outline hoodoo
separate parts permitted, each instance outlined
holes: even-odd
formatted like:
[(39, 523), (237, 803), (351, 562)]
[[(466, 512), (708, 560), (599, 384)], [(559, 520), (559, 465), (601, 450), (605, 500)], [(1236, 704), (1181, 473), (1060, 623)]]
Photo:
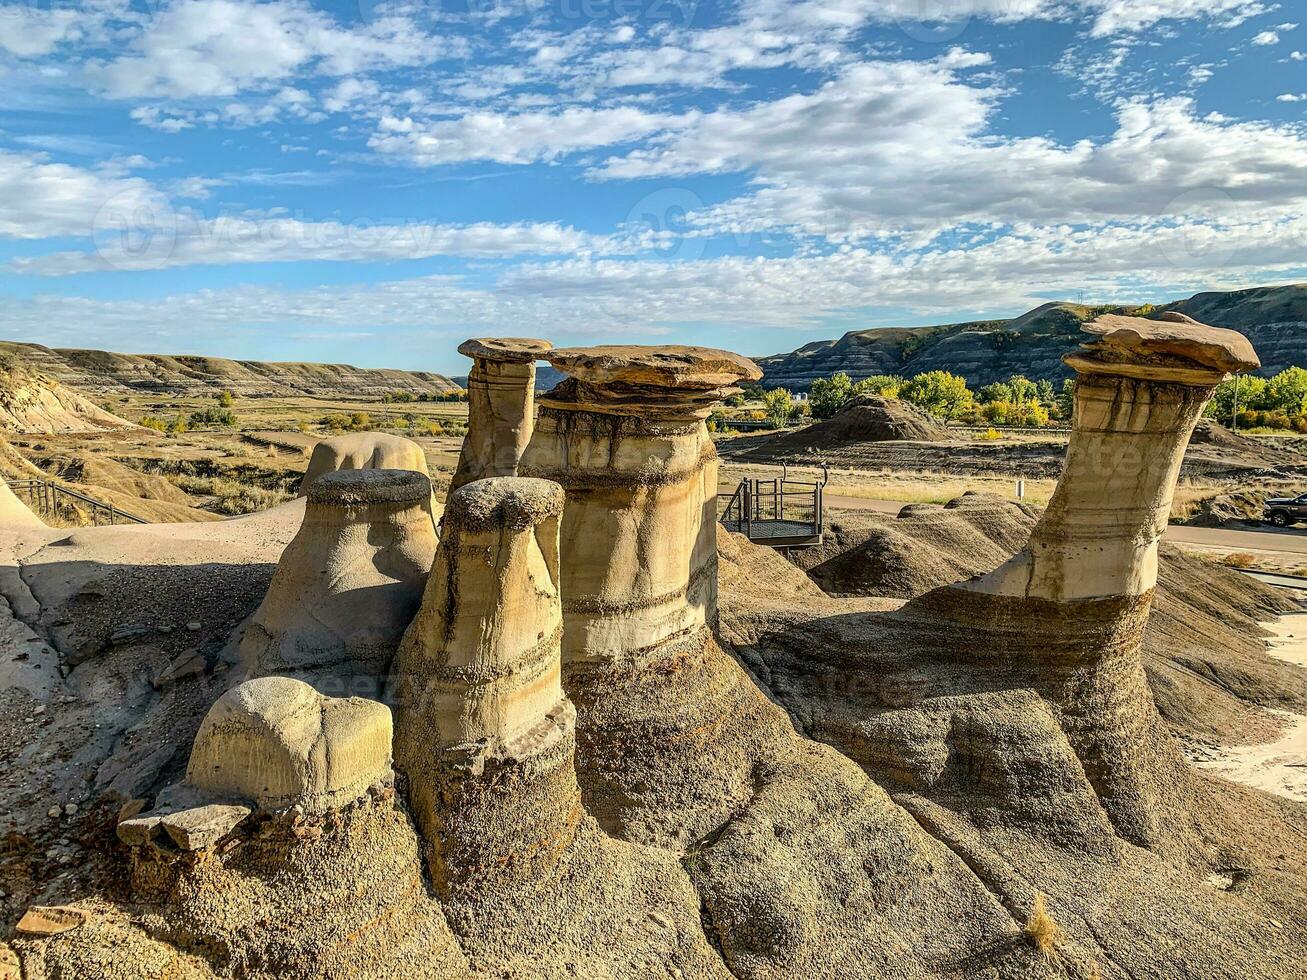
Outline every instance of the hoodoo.
[(748, 792), (749, 774), (760, 748), (787, 723), (715, 644), (717, 456), (704, 422), (713, 404), (736, 391), (735, 382), (758, 379), (759, 369), (740, 355), (703, 347), (621, 347), (558, 349), (545, 356), (569, 378), (541, 397), (537, 427), (520, 466), (523, 474), (557, 481), (567, 492), (560, 542), (563, 607), (563, 685), (578, 708), (578, 770), (587, 808), (611, 832), (636, 840), (683, 840), (705, 831)]
[(458, 351), (474, 360), (468, 379), (468, 430), (451, 484), (451, 491), (475, 480), (516, 475), (519, 461), (531, 437), (534, 418), (535, 361), (546, 355), (553, 345), (547, 341), (528, 338), (476, 338), (459, 345)]
[(299, 496), (306, 496), (310, 488), (321, 476), (338, 471), (372, 469), (409, 470), (429, 476), (429, 470), (422, 447), (411, 440), (385, 433), (369, 432), (349, 433), (323, 440), (314, 446), (305, 474), (300, 485)]
[(562, 488), (545, 480), (504, 477), (471, 482), (452, 494), (445, 513), (445, 530), (420, 608), (397, 654), (392, 698), (397, 714), (396, 764), (408, 777), (409, 794), (437, 888), (446, 898), (470, 898), (483, 889), (515, 887), (524, 879), (544, 875), (575, 833), (581, 810), (573, 763), (575, 711), (560, 686), (561, 607), (559, 597), (558, 535), (564, 500)]
[(322, 476), (310, 487), (302, 526), (282, 555), (265, 598), (249, 622), (239, 648), (239, 657), (247, 678), (279, 674), (299, 677), (325, 693), (377, 695), (403, 632), (416, 611), (436, 547), (429, 478), (420, 473), (403, 470), (343, 470)]

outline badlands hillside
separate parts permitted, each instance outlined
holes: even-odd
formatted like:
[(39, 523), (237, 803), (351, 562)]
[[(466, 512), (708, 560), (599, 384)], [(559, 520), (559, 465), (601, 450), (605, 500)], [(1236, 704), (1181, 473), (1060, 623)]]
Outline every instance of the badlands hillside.
[[(1051, 302), (1010, 320), (989, 320), (910, 328), (886, 328), (852, 331), (835, 340), (816, 341), (787, 354), (755, 358), (764, 371), (763, 386), (805, 391), (815, 379), (843, 371), (855, 379), (877, 374), (913, 375), (930, 370), (944, 370), (964, 376), (973, 388), (1020, 374), (1033, 379), (1063, 379), (1073, 375), (1061, 362), (1062, 354), (1077, 343), (1082, 324), (1103, 310), (1070, 303)], [(1205, 292), (1160, 308), (1151, 315), (1176, 311), (1208, 324), (1237, 330), (1249, 337), (1263, 360), (1259, 373), (1268, 377), (1290, 366), (1307, 366), (1307, 283), (1276, 287), (1264, 287), (1228, 292)], [(1117, 312), (1132, 312), (1134, 308), (1121, 307)]]
[(0, 431), (22, 433), (94, 432), (132, 429), (134, 425), (93, 404), (90, 400), (47, 376), (33, 370), (25, 360), (0, 353)]
[[(544, 341), (469, 341), (469, 428), (447, 496), (434, 496), (420, 446), (358, 432), (315, 445), (300, 498), (223, 523), (54, 529), (0, 493), (0, 741), (0, 781), (7, 805), (0, 858), (0, 969), (25, 980), (476, 978), (480, 980), (828, 980), (1300, 980), (1307, 951), (1307, 803), (1217, 777), (1191, 763), (1196, 743), (1266, 742), (1307, 706), (1302, 644), (1269, 651), (1264, 621), (1282, 628), (1299, 603), (1210, 564), (1158, 550), (1186, 442), (1218, 381), (1257, 362), (1245, 338), (1188, 321), (1100, 318), (1068, 361), (1077, 373), (1075, 425), (1056, 495), (1043, 512), (979, 496), (873, 523), (849, 522), (806, 570), (714, 521), (718, 461), (705, 422), (714, 405), (762, 372), (730, 352), (687, 347), (550, 349)], [(567, 380), (535, 400), (534, 359), (547, 359)]]
[(34, 370), (76, 391), (97, 397), (139, 392), (184, 396), (211, 394), (219, 390), (229, 390), (239, 397), (377, 397), (401, 390), (415, 395), (447, 393), (458, 386), (440, 374), (389, 369), (366, 369), (340, 364), (247, 361), (188, 355), (126, 354), (84, 349), (52, 349), (37, 344), (0, 342), (0, 351), (22, 361)]

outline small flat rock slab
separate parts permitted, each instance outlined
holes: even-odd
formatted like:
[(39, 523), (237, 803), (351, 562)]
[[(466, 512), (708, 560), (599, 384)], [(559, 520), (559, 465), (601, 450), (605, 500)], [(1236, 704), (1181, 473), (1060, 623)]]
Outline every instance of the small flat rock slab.
[(182, 850), (195, 851), (210, 847), (233, 830), (252, 813), (251, 808), (239, 805), (211, 804), (160, 816), (160, 823), (171, 840)]
[(82, 926), (89, 917), (87, 911), (67, 906), (31, 906), (25, 913), (18, 923), (16, 929), (20, 934), (40, 936), (52, 936), (66, 933)]
[(188, 677), (198, 676), (204, 673), (207, 667), (205, 656), (195, 649), (190, 649), (181, 654), (155, 676), (152, 680), (152, 685), (157, 689)]
[(533, 362), (540, 359), (549, 351), (553, 349), (553, 344), (546, 340), (531, 338), (472, 338), (459, 345), (458, 352), (469, 357), (493, 361), (521, 363)]

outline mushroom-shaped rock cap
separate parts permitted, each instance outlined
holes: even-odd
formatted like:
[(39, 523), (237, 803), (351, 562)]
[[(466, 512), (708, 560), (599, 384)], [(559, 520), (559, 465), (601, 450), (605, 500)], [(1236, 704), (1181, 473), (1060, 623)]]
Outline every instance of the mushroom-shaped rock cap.
[(345, 470), (378, 469), (412, 470), (425, 474), (429, 472), (423, 448), (412, 440), (386, 433), (359, 432), (344, 434), (324, 440), (314, 446), (299, 492), (302, 497), (318, 478), (327, 473)]
[(426, 475), (412, 470), (364, 469), (335, 471), (319, 477), (310, 487), (307, 495), (310, 503), (353, 507), (377, 504), (405, 504), (418, 503), (429, 499), (431, 492), (431, 481)]
[(472, 530), (500, 527), (523, 529), (534, 526), (549, 518), (561, 515), (565, 499), (563, 488), (559, 484), (549, 480), (521, 477), (494, 477), (471, 482), (453, 493), (447, 503), (445, 513), (446, 526)]
[(552, 343), (546, 340), (531, 338), (473, 338), (463, 342), (458, 348), (458, 352), (468, 357), (493, 361), (526, 363), (541, 359), (545, 354), (553, 349)]
[[(1083, 326), (1084, 331), (1100, 336), (1101, 340), (1068, 357), (1068, 362), (1079, 368), (1086, 354), (1098, 354), (1112, 362), (1128, 361), (1136, 358), (1143, 364), (1156, 365), (1158, 378), (1182, 380), (1185, 367), (1200, 374), (1224, 375), (1259, 368), (1260, 360), (1249, 340), (1241, 333), (1200, 323), (1180, 313), (1167, 311), (1156, 320), (1105, 313)], [(1138, 371), (1122, 372), (1139, 375)]]
[(382, 703), (361, 698), (332, 698), (321, 695), (308, 684), (286, 677), (269, 676), (244, 682), (224, 694), (212, 705), (197, 733), (187, 769), (187, 783), (215, 795), (252, 800), (271, 810), (298, 804), (315, 812), (345, 803), (366, 791), (371, 784), (391, 777), (392, 712)]
[(725, 350), (693, 346), (602, 345), (593, 347), (556, 349), (544, 356), (559, 371), (590, 384), (603, 385), (618, 384), (705, 391), (732, 386), (741, 381), (756, 381), (762, 377), (762, 370), (750, 359)]

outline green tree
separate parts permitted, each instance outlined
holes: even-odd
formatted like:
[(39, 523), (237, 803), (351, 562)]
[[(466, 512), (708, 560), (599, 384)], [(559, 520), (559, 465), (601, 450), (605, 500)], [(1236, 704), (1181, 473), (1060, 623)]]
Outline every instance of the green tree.
[(1002, 402), (1010, 403), (1016, 400), (1012, 389), (1006, 382), (994, 382), (980, 388), (977, 394), (977, 401), (984, 405)]
[(973, 403), (974, 396), (967, 386), (964, 378), (943, 370), (935, 370), (916, 375), (904, 384), (899, 397), (920, 407), (931, 414), (946, 421), (957, 417)]
[(902, 377), (895, 375), (873, 375), (854, 383), (852, 395), (871, 394), (878, 395), (889, 398), (898, 398), (905, 382)]
[(1075, 379), (1064, 379), (1056, 401), (1059, 417), (1069, 423), (1072, 418), (1074, 410), (1074, 395), (1076, 384)]
[(189, 424), (184, 414), (179, 412), (172, 422), (168, 424), (167, 433), (174, 435), (185, 433), (189, 430)]
[(1023, 375), (1018, 374), (1010, 377), (1006, 383), (1013, 395), (1012, 400), (1017, 403), (1026, 403), (1038, 401), (1038, 389), (1036, 383), (1032, 381)]
[(227, 390), (222, 390), (214, 397), (220, 407), (226, 409), (231, 408), (234, 403), (235, 397), (234, 392)]
[(1041, 379), (1036, 384), (1036, 397), (1039, 403), (1048, 406), (1054, 406), (1058, 400), (1052, 382), (1046, 379)]
[(1229, 426), (1236, 410), (1240, 412), (1261, 409), (1267, 407), (1269, 385), (1266, 379), (1251, 375), (1239, 375), (1219, 383), (1206, 409), (1204, 414)]
[(853, 385), (848, 374), (840, 371), (829, 378), (818, 378), (812, 382), (809, 392), (809, 402), (812, 416), (817, 419), (833, 418), (853, 394)]
[(1267, 404), (1263, 407), (1272, 410), (1279, 410), (1289, 414), (1307, 413), (1307, 370), (1297, 366), (1286, 369), (1273, 377), (1267, 383), (1265, 395)]
[(794, 403), (792, 395), (787, 389), (779, 388), (764, 392), (763, 399), (768, 423), (772, 428), (781, 429), (790, 418), (794, 410)]

